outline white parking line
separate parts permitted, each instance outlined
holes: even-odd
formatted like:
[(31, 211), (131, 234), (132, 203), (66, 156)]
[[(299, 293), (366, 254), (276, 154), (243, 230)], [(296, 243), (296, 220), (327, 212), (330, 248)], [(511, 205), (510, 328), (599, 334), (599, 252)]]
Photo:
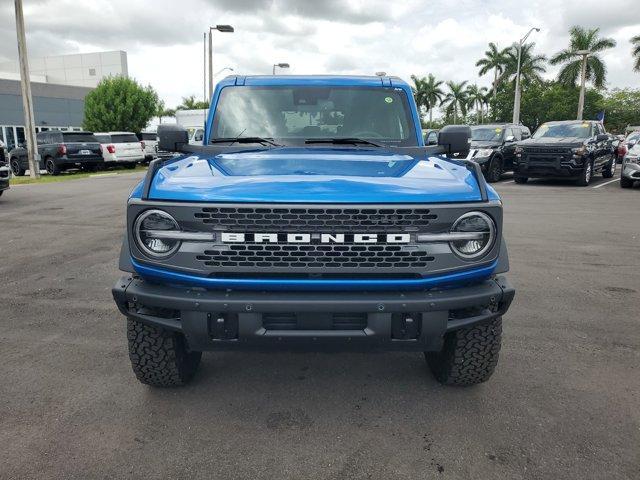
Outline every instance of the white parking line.
[(619, 178), (615, 178), (613, 179), (608, 181), (597, 185), (592, 187), (594, 189), (602, 187), (611, 183), (619, 181)]

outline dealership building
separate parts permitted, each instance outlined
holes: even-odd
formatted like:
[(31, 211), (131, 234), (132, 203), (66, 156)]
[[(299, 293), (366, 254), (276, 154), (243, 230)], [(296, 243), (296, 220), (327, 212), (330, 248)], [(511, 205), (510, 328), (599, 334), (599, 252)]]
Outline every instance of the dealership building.
[[(125, 51), (104, 52), (35, 58), (29, 60), (30, 75), (36, 131), (59, 130), (81, 130), (84, 113), (84, 97), (104, 78), (110, 76), (128, 76), (127, 56)], [(10, 149), (16, 145), (25, 141), (24, 115), (18, 61), (0, 63), (0, 140)]]

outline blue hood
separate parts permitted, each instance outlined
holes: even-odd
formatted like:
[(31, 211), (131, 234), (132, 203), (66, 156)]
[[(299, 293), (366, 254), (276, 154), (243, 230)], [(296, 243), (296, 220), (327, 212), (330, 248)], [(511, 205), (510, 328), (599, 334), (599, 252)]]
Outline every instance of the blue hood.
[[(434, 156), (412, 156), (379, 149), (329, 148), (321, 147), (299, 148), (286, 147), (266, 150), (242, 150), (210, 156), (200, 154), (181, 158), (161, 168), (156, 175), (150, 189), (149, 199), (202, 202), (312, 203), (425, 203), (481, 201), (481, 193), (473, 174), (458, 162)], [(498, 198), (491, 189), (488, 196)]]

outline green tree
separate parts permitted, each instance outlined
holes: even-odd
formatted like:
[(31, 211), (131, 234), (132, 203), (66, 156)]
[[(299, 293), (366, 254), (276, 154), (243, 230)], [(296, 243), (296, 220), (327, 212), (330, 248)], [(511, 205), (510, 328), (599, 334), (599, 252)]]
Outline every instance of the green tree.
[(635, 59), (634, 68), (635, 71), (639, 71), (640, 73), (640, 35), (636, 36), (635, 36), (630, 40), (633, 46), (632, 54)]
[(418, 107), (424, 107), (429, 113), (429, 126), (433, 125), (433, 110), (437, 105), (441, 104), (445, 94), (441, 88), (440, 88), (443, 83), (442, 81), (437, 81), (433, 75), (429, 74), (426, 78), (424, 77), (420, 78), (413, 75), (411, 77), (415, 85), (414, 92)]
[[(563, 64), (558, 75), (558, 80), (565, 85), (576, 85), (581, 76), (581, 70), (585, 61), (585, 72), (584, 80), (592, 82), (596, 88), (603, 88), (606, 80), (606, 68), (598, 53), (615, 46), (617, 42), (610, 38), (598, 38), (599, 29), (585, 29), (581, 27), (575, 26), (570, 29), (570, 44), (568, 48), (557, 53), (549, 60), (552, 65)], [(589, 55), (581, 55), (581, 51), (590, 52)]]
[(582, 119), (583, 115), (585, 83), (589, 81), (597, 88), (603, 88), (606, 80), (606, 68), (598, 53), (615, 46), (617, 42), (610, 38), (598, 38), (599, 29), (585, 29), (575, 25), (570, 31), (570, 43), (569, 48), (562, 50), (554, 55), (549, 62), (553, 65), (562, 64), (558, 77), (559, 81), (566, 85), (575, 85), (580, 79), (580, 95), (578, 101), (578, 109), (577, 118)]
[(196, 100), (195, 95), (190, 95), (190, 96), (182, 98), (182, 102), (175, 110), (188, 110), (209, 109), (209, 103), (204, 101)]
[(166, 108), (164, 101), (160, 100), (159, 100), (157, 105), (156, 110), (155, 116), (157, 116), (159, 120), (159, 123), (163, 123), (162, 122), (163, 117), (175, 117), (175, 109)]
[(487, 87), (479, 87), (475, 84), (467, 85), (466, 94), (468, 103), (468, 107), (475, 108), (476, 112), (476, 123), (482, 123), (482, 116), (483, 104), (485, 99), (485, 95), (487, 91)]
[(479, 71), (479, 76), (483, 76), (490, 71), (493, 70), (494, 76), (492, 87), (493, 98), (496, 99), (499, 75), (503, 73), (507, 59), (508, 48), (499, 50), (495, 43), (491, 42), (487, 51), (485, 51), (485, 57), (476, 62), (476, 67), (481, 67)]
[[(523, 124), (534, 130), (542, 123), (554, 120), (567, 120), (575, 118), (575, 105), (579, 96), (579, 88), (574, 86), (566, 86), (556, 81), (532, 82), (522, 92), (520, 117)], [(502, 88), (498, 93), (494, 111), (497, 121), (510, 122), (512, 117), (513, 99), (515, 86), (511, 82)], [(597, 114), (605, 108), (603, 95), (595, 89), (586, 89), (586, 99), (585, 118), (595, 119)], [(610, 118), (609, 112), (606, 120)]]
[(466, 115), (468, 102), (466, 89), (467, 81), (456, 83), (452, 81), (448, 81), (446, 84), (450, 91), (446, 95), (442, 103), (445, 108), (445, 112), (447, 116), (453, 115), (453, 124), (457, 123), (458, 115), (459, 111), (464, 116)]
[[(545, 63), (547, 59), (545, 55), (537, 55), (533, 53), (535, 46), (535, 42), (522, 44), (520, 58), (520, 81), (524, 84), (529, 84), (537, 82), (542, 82), (541, 74), (546, 72)], [(515, 83), (517, 73), (518, 57), (518, 46), (514, 44), (507, 50), (504, 71), (499, 81), (507, 81)]]
[(88, 93), (85, 99), (85, 105), (83, 126), (87, 131), (124, 131), (141, 132), (157, 112), (158, 95), (151, 86), (143, 87), (133, 79), (119, 76), (104, 78), (95, 89)]
[(640, 89), (614, 89), (604, 97), (602, 108), (605, 112), (605, 125), (609, 131), (619, 133), (624, 133), (625, 128), (630, 125), (640, 125)]

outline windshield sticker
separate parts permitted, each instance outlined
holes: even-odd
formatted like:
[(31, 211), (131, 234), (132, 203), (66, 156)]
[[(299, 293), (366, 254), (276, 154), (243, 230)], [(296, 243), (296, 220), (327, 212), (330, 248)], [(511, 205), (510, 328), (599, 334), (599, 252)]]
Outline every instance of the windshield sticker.
[(390, 104), (391, 103), (393, 102), (393, 98), (391, 97), (385, 97), (385, 102)]

